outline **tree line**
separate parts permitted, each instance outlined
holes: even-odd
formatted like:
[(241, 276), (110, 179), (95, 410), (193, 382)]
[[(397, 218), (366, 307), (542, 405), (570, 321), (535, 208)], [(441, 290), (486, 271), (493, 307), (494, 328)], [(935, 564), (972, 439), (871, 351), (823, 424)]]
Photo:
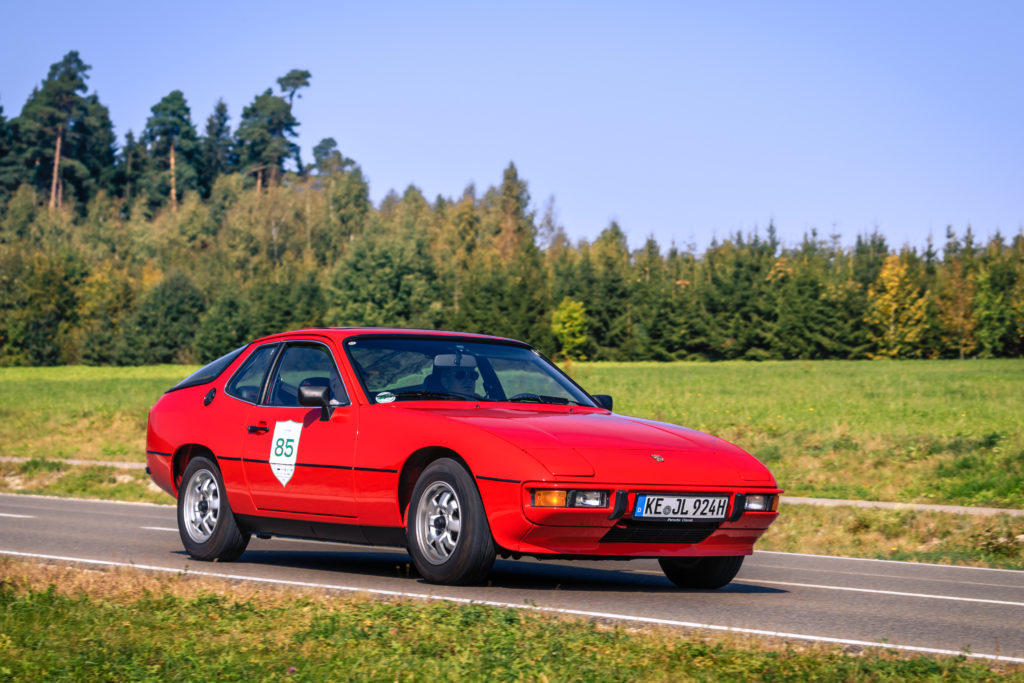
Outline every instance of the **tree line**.
[(259, 335), (301, 326), (360, 325), (455, 329), (524, 338), (551, 355), (575, 359), (616, 360), (1020, 357), (1024, 352), (1024, 233), (978, 242), (969, 228), (961, 236), (949, 228), (941, 246), (891, 248), (877, 231), (858, 236), (852, 248), (811, 232), (797, 245), (782, 245), (770, 223), (764, 235), (739, 233), (713, 242), (703, 253), (651, 240), (632, 251), (620, 226), (613, 222), (595, 239), (572, 242), (557, 221), (553, 201), (538, 209), (514, 163), (504, 169), (500, 182), (481, 191), (471, 184), (458, 195), (429, 199), (415, 186), (389, 194), (374, 207), (362, 169), (329, 138), (314, 147), (312, 163), (302, 163), (292, 105), (313, 76), (303, 69), (291, 70), (244, 108), (234, 129), (225, 103), (219, 101), (199, 134), (183, 92), (174, 90), (153, 106), (144, 129), (117, 142), (107, 109), (86, 86), (89, 68), (74, 51), (53, 66), (15, 118), (0, 117), (0, 365), (134, 364), (209, 360)]

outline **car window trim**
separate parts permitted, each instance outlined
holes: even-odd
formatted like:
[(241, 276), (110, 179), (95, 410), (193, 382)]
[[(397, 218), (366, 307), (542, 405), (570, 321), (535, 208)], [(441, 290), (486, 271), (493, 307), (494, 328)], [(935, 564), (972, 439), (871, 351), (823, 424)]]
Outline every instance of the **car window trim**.
[(341, 372), (336, 358), (328, 344), (318, 340), (306, 339), (289, 339), (278, 342), (281, 346), (272, 362), (269, 370), (264, 378), (257, 406), (279, 409), (292, 408), (300, 408), (304, 410), (309, 410), (310, 406), (276, 406), (268, 403), (269, 395), (272, 384), (272, 379), (275, 375), (287, 349), (293, 346), (309, 346), (318, 345), (324, 347), (333, 365), (339, 381), (346, 395), (346, 401), (331, 405), (335, 408), (352, 406), (352, 396)]
[(528, 343), (508, 338), (452, 334), (404, 334), (372, 332), (347, 336), (340, 342), (361, 390), (370, 405), (375, 405), (376, 402), (365, 383), (361, 367), (353, 357), (349, 347), (351, 342), (360, 340), (379, 339), (407, 339), (430, 340), (461, 341), (472, 343), (494, 344), (521, 348), (529, 350), (581, 392), (585, 397), (591, 401), (593, 405), (584, 407), (601, 407), (597, 400), (546, 356)]
[[(269, 373), (269, 368), (273, 367), (283, 345), (280, 341), (273, 341), (256, 347), (248, 354), (224, 384), (224, 393), (232, 398), (251, 405), (258, 405), (258, 402), (263, 393)], [(260, 382), (260, 387), (257, 397), (257, 402), (250, 401), (230, 392), (228, 388), (242, 369), (253, 355), (263, 349), (272, 346), (276, 347), (274, 355)]]

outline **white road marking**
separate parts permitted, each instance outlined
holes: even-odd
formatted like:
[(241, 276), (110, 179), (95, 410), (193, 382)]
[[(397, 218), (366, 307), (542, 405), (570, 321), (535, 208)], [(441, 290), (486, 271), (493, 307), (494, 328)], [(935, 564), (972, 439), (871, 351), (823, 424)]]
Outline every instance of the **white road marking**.
[[(934, 567), (948, 569), (961, 569), (996, 572), (1007, 572), (1022, 575), (1024, 571), (1018, 570), (958, 565), (951, 565), (868, 558), (823, 555), (761, 550), (754, 550), (754, 555), (774, 555), (828, 559), (886, 563), (892, 564)], [(138, 506), (143, 506), (165, 510), (174, 510), (173, 503), (165, 504), (125, 501), (120, 501), (86, 498), (73, 498), (34, 494), (14, 494), (0, 493), (0, 498), (23, 499), (40, 499), (73, 502), (80, 502)]]
[[(268, 540), (297, 543), (312, 544), (323, 546), (325, 541), (316, 539), (307, 539), (284, 537), (275, 537), (271, 539), (258, 539), (261, 540)], [(179, 528), (169, 527), (143, 526), (139, 529), (158, 531), (175, 532), (179, 532)], [(382, 550), (378, 547), (374, 547), (373, 550)], [(332, 541), (326, 541), (328, 543), (335, 543)], [(258, 537), (253, 536), (254, 540)]]
[(1024, 607), (1024, 602), (1004, 601), (1000, 600), (926, 594), (884, 590), (811, 584), (755, 579), (752, 583), (765, 584), (846, 591), (878, 594), (895, 596), (971, 602), (994, 604), (999, 605)]
[(68, 497), (36, 494), (15, 494), (3, 493), (0, 497), (7, 497), (13, 499), (31, 499), (54, 500), (68, 502), (76, 502), (97, 503), (134, 506), (143, 506), (162, 509), (173, 509), (174, 503), (165, 504), (161, 504), (142, 502), (87, 498), (72, 498)]
[[(1024, 602), (1003, 601), (999, 600), (916, 593), (864, 588), (814, 584), (756, 579), (743, 579), (741, 576), (740, 581), (747, 581), (754, 584), (765, 584), (844, 591), (857, 592), (908, 597), (960, 601), (1024, 607)], [(663, 572), (648, 570), (629, 570), (634, 573), (657, 575), (662, 576)]]
[(947, 569), (964, 569), (980, 571), (999, 572), (1006, 572), (1018, 574), (1024, 573), (1020, 570), (970, 566), (962, 565), (950, 565), (933, 563), (913, 562), (872, 558), (821, 555), (802, 553), (794, 553), (777, 551), (755, 550), (755, 555), (768, 554), (796, 557), (806, 557), (826, 559), (852, 560), (853, 561), (886, 563), (933, 567)]
[(878, 578), (919, 582), (942, 583), (955, 583), (959, 586), (965, 585), (987, 587), (1006, 588), (1006, 584), (974, 581), (965, 580), (962, 576), (955, 579), (947, 578), (934, 578), (875, 572), (854, 572), (835, 569), (825, 569), (802, 566), (797, 567), (782, 565), (773, 565), (760, 563), (756, 565), (757, 569), (772, 569), (790, 572), (794, 571), (820, 573), (836, 575)]
[(29, 519), (30, 518), (35, 518), (35, 515), (27, 515), (8, 513), (0, 513), (0, 517), (17, 518)]
[(922, 653), (1019, 663), (1024, 663), (1024, 657), (1018, 657), (935, 648), (773, 631), (645, 617), (623, 614), (517, 604), (440, 595), (280, 579), (193, 570), (189, 567), (177, 568), (23, 552), (0, 549), (0, 555), (105, 566), (133, 568), (139, 570), (199, 576), (236, 581), (247, 581), (295, 587), (314, 588), (401, 598), (483, 605), (511, 609), (518, 609), (588, 618), (607, 619), (646, 624), (737, 633), (777, 638), (784, 638), (843, 645), (850, 645)]

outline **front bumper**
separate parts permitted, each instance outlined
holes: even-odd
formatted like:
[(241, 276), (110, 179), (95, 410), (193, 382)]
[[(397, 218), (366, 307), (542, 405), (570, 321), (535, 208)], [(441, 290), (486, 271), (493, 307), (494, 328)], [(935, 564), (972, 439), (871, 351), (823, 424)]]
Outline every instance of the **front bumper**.
[[(778, 516), (778, 512), (743, 510), (743, 495), (768, 494), (778, 496), (782, 492), (779, 488), (751, 487), (682, 486), (548, 482), (524, 482), (517, 485), (510, 483), (480, 486), (495, 540), (505, 553), (544, 556), (552, 555), (617, 558), (703, 556), (730, 556), (751, 554), (755, 542)], [(726, 494), (730, 498), (725, 521), (707, 521), (701, 520), (674, 522), (633, 519), (636, 496), (642, 493), (689, 494)], [(610, 491), (608, 506), (604, 508), (539, 508), (531, 505), (532, 492), (538, 488), (601, 489)], [(624, 491), (627, 503), (620, 517), (615, 505), (617, 491)]]

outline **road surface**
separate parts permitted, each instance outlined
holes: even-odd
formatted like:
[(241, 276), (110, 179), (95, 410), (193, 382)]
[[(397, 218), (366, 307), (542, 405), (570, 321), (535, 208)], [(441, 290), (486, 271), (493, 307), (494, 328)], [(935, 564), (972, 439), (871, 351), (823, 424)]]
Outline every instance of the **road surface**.
[(1024, 572), (757, 551), (747, 559), (733, 584), (716, 591), (679, 590), (665, 578), (653, 559), (621, 562), (498, 560), (488, 586), (449, 587), (426, 584), (416, 575), (404, 550), (278, 538), (253, 540), (239, 561), (229, 564), (194, 562), (184, 552), (178, 535), (174, 507), (166, 506), (0, 494), (0, 555), (55, 562), (73, 562), (110, 566), (131, 565), (145, 571), (188, 572), (287, 585), (320, 586), (333, 591), (362, 591), (379, 595), (474, 601), (639, 624), (653, 624), (759, 634), (772, 638), (839, 643), (851, 649), (879, 644), (909, 652), (966, 653), (973, 657), (1024, 662)]

